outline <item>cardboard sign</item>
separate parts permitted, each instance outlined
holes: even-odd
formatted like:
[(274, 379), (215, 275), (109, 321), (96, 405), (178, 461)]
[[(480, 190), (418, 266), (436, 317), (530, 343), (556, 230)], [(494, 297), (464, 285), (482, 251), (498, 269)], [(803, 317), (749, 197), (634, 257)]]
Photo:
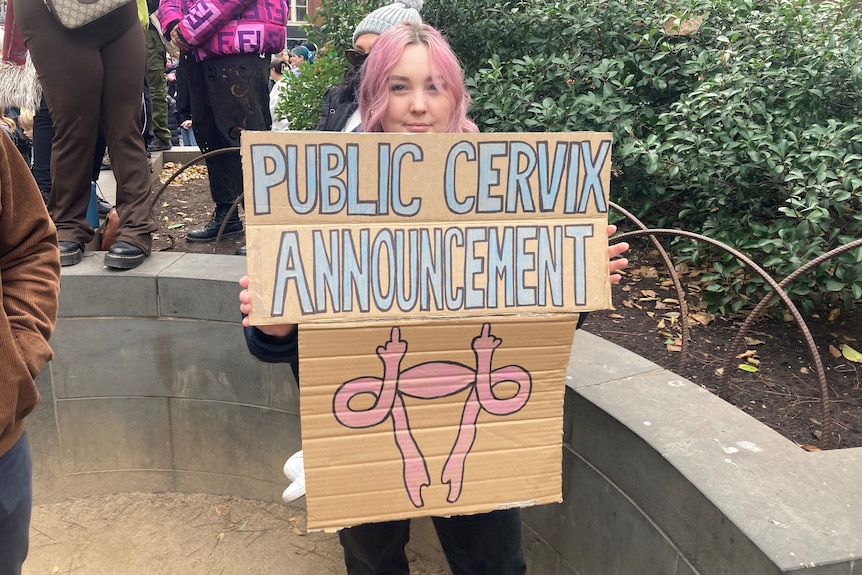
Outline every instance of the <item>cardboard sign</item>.
[(301, 416), (307, 487), (306, 507), (309, 529), (333, 530), (357, 524), (421, 516), (471, 514), (503, 508), (561, 501), (562, 421), (566, 373), (577, 316), (563, 315), (541, 318), (494, 318), (485, 323), (448, 321), (357, 326), (338, 329), (316, 327), (300, 330)]
[(606, 229), (610, 165), (610, 134), (451, 134), (437, 135), (243, 132), (242, 142), (248, 257), (253, 324), (299, 323), (301, 412), (309, 529), (334, 530), (363, 523), (430, 515), (470, 514), (561, 500), (562, 413), (566, 371), (579, 312), (610, 307)]
[(252, 324), (315, 323), (404, 319), (460, 318), (545, 313), (574, 313), (610, 306), (606, 231), (611, 150), (610, 134), (353, 134), (310, 132), (244, 132), (242, 137), (249, 276), (255, 278)]

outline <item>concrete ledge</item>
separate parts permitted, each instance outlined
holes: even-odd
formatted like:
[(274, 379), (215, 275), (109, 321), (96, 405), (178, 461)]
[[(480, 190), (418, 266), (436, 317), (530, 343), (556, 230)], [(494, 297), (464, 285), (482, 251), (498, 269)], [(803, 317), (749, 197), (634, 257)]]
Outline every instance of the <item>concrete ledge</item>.
[[(740, 411), (688, 381), (589, 333), (578, 333), (573, 347), (566, 392), (563, 465), (564, 503), (525, 509), (525, 534), (530, 572), (543, 575), (683, 575), (800, 573), (822, 575), (862, 575), (862, 448), (809, 454)], [(60, 321), (52, 342), (56, 356), (37, 381), (44, 400), (28, 422), (34, 460), (34, 495), (37, 504), (124, 491), (207, 492), (277, 502), (285, 485), (280, 466), (300, 445), (298, 392), (289, 366), (263, 364), (248, 354), (239, 324), (236, 281), (246, 272), (244, 257), (163, 252), (154, 254), (136, 270), (115, 272), (102, 267), (102, 253), (87, 255), (82, 265), (62, 269)], [(413, 521), (413, 548), (426, 556), (441, 558), (430, 521)]]

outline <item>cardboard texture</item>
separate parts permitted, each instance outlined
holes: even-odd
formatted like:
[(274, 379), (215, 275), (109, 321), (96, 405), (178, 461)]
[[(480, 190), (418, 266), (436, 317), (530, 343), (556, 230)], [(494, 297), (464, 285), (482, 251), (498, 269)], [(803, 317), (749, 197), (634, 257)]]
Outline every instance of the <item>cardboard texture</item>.
[(330, 530), (362, 523), (432, 515), (470, 514), (508, 507), (561, 501), (562, 414), (566, 372), (577, 317), (563, 315), (544, 318), (538, 327), (534, 318), (493, 318), (486, 323), (446, 321), (382, 324), (340, 328), (304, 327), (300, 329), (302, 439), (306, 465), (308, 528)]
[(431, 515), (469, 514), (561, 500), (562, 413), (566, 371), (579, 312), (610, 307), (607, 228), (611, 134), (353, 134), (307, 132), (244, 132), (242, 138), (249, 278), (253, 303), (252, 324), (299, 323), (301, 413), (309, 529), (334, 530), (363, 523)]
[(556, 312), (570, 313), (610, 307), (606, 232), (611, 143), (609, 134), (351, 134), (312, 132), (243, 132), (242, 139), (249, 276), (255, 279), (252, 324), (370, 321), (392, 318), (457, 318)]

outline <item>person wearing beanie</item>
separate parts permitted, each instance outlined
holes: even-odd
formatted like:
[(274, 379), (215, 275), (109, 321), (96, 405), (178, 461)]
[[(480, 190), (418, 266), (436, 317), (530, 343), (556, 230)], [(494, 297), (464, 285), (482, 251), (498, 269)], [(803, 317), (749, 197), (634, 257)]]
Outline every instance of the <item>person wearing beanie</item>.
[(424, 2), (423, 0), (400, 0), (391, 4), (378, 8), (366, 16), (354, 30), (353, 39), (354, 46), (363, 34), (373, 34), (378, 35), (388, 30), (393, 26), (402, 22), (423, 23), (419, 12)]
[(425, 0), (399, 0), (388, 5), (383, 6), (366, 15), (355, 28), (353, 36), (353, 49), (347, 51), (349, 66), (344, 75), (340, 84), (329, 88), (324, 95), (321, 108), (321, 117), (316, 128), (319, 131), (333, 131), (350, 132), (356, 130), (360, 125), (357, 97), (361, 66), (379, 35), (401, 22), (422, 23), (421, 10)]

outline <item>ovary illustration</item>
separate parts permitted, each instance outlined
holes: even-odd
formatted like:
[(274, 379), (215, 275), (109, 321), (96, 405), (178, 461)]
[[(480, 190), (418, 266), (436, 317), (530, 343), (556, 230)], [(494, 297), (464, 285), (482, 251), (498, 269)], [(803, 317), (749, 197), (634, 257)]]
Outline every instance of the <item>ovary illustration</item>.
[[(418, 508), (423, 507), (421, 488), (431, 484), (427, 463), (413, 436), (403, 398), (435, 399), (449, 396), (470, 389), (458, 425), (457, 437), (442, 470), (441, 482), (449, 486), (447, 501), (452, 504), (459, 499), (463, 487), (465, 462), (476, 437), (476, 425), (482, 410), (494, 416), (506, 416), (516, 413), (526, 405), (530, 396), (532, 383), (530, 374), (520, 366), (510, 365), (493, 370), (492, 362), (494, 352), (503, 342), (490, 333), (491, 326), (486, 322), (471, 344), (476, 362), (474, 367), (455, 362), (445, 361), (426, 362), (401, 371), (401, 364), (407, 353), (408, 343), (400, 338), (400, 329), (394, 326), (391, 330), (389, 340), (375, 350), (383, 365), (383, 378), (366, 376), (353, 379), (342, 384), (333, 395), (333, 412), (338, 422), (349, 428), (366, 428), (378, 425), (391, 417), (395, 442), (402, 456), (404, 485), (411, 503)], [(495, 385), (505, 382), (515, 382), (518, 389), (512, 397), (498, 398), (494, 392)], [(368, 409), (353, 409), (350, 404), (353, 399), (363, 394), (371, 394), (375, 400)]]

